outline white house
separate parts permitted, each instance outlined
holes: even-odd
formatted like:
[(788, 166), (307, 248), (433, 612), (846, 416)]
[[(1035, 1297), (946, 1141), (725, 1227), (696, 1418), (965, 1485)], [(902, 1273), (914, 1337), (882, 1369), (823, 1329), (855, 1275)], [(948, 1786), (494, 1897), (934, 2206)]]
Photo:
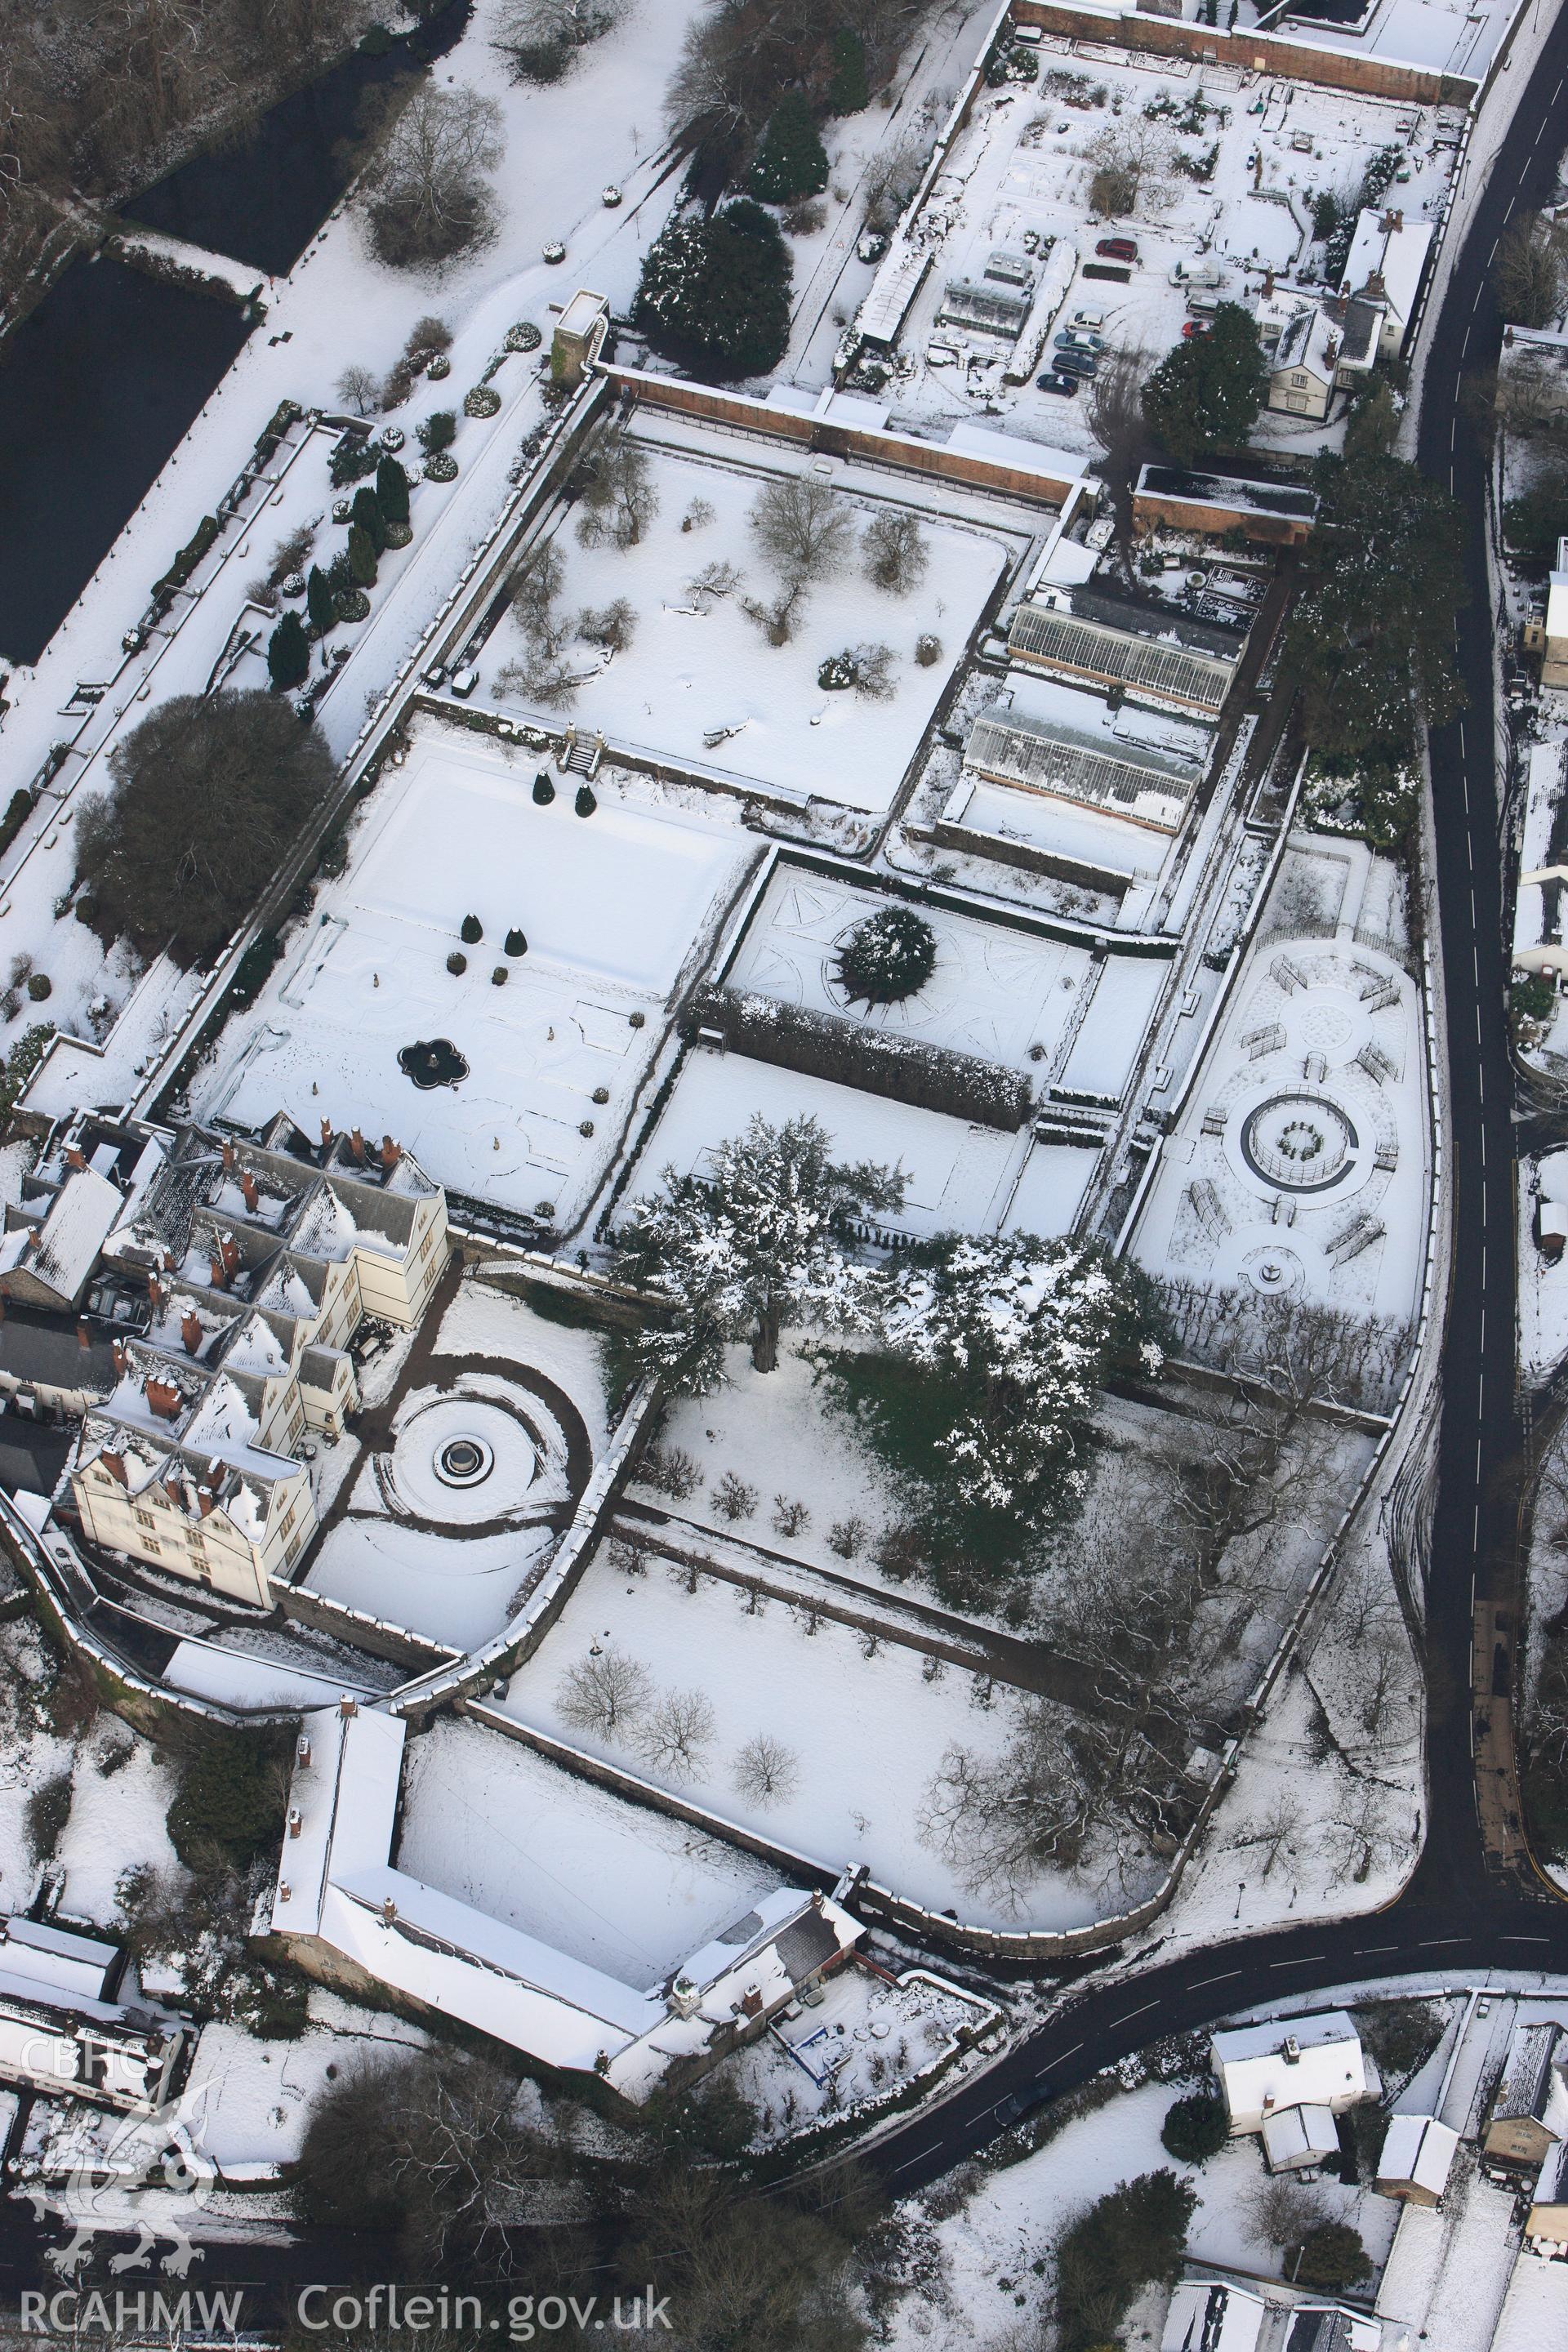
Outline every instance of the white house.
[(1458, 2141), (1458, 2132), (1433, 2117), (1415, 2115), (1396, 2115), (1391, 2119), (1379, 2160), (1374, 2186), (1379, 2193), (1415, 2205), (1436, 2206), (1442, 2199)]
[(1285, 320), (1268, 363), (1269, 372), (1268, 406), (1275, 411), (1290, 414), (1310, 421), (1325, 420), (1337, 378), (1343, 328), (1323, 306), (1311, 301)]
[(1232, 2136), (1261, 2133), (1269, 2117), (1288, 2108), (1319, 2107), (1336, 2116), (1371, 2095), (1363, 2053), (1352, 2019), (1342, 2012), (1333, 2011), (1219, 2032), (1211, 2036), (1211, 2063), (1226, 2101)]
[(1407, 221), (1402, 210), (1364, 209), (1360, 213), (1341, 283), (1341, 294), (1353, 301), (1363, 301), (1382, 310), (1376, 354), (1386, 359), (1399, 357), (1415, 310), (1434, 235), (1430, 222)]
[(306, 1715), (301, 1725), (270, 1927), (311, 1973), (349, 1988), (389, 1987), (416, 2008), (461, 2021), (557, 2069), (596, 2074), (632, 2103), (642, 2103), (666, 2076), (683, 2083), (766, 2027), (769, 2019), (847, 1958), (864, 1929), (840, 1905), (817, 1891), (778, 1887), (652, 1989), (626, 1982), (396, 1869), (391, 1863), (406, 1734), (403, 1720), (343, 1699), (337, 1707)]

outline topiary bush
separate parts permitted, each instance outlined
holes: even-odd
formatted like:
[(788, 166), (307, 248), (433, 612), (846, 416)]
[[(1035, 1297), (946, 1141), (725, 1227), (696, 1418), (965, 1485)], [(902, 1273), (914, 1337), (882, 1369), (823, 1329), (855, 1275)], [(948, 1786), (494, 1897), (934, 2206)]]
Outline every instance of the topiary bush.
[(438, 452), (426, 458), (422, 470), (426, 480), (435, 483), (447, 483), (458, 478), (458, 467), (455, 458), (446, 452)]
[(460, 937), (465, 943), (470, 945), (479, 942), (483, 937), (483, 929), (481, 921), (475, 914), (469, 913), (464, 918), (460, 926)]
[(412, 526), (406, 522), (387, 522), (384, 527), (386, 550), (393, 551), (404, 549), (412, 542), (414, 536)]
[(509, 329), (504, 339), (504, 347), (509, 352), (524, 353), (538, 349), (542, 341), (542, 331), (532, 321), (523, 320), (516, 323)]
[(47, 975), (36, 971), (27, 978), (26, 992), (30, 1000), (36, 1003), (43, 1003), (52, 994), (52, 983)]
[(415, 434), (419, 446), (428, 456), (449, 448), (456, 436), (457, 420), (455, 411), (440, 410), (433, 413), (417, 425)]
[(826, 657), (818, 667), (817, 677), (819, 688), (826, 691), (842, 691), (852, 688), (856, 679), (856, 666), (851, 653), (844, 652)]
[(536, 775), (532, 788), (532, 802), (541, 806), (547, 806), (553, 803), (555, 796), (555, 789), (552, 781), (546, 774), (541, 772)]
[(481, 384), (470, 389), (465, 395), (463, 404), (464, 413), (471, 418), (489, 418), (498, 414), (501, 406), (500, 394), (489, 385)]
[(426, 371), (430, 381), (443, 381), (451, 374), (451, 362), (447, 353), (441, 352), (431, 359)]
[(1163, 2146), (1173, 2156), (1184, 2162), (1201, 2164), (1225, 2147), (1229, 2137), (1227, 2115), (1224, 2100), (1213, 2092), (1203, 2091), (1176, 2100), (1167, 2111), (1161, 2135)]
[(857, 925), (838, 950), (836, 974), (850, 1001), (881, 1005), (900, 1002), (918, 992), (930, 978), (936, 961), (936, 939), (931, 926), (910, 908), (895, 906), (885, 908)]
[(574, 800), (574, 812), (581, 818), (587, 818), (595, 813), (597, 805), (595, 797), (589, 786), (584, 782), (577, 791)]
[(302, 683), (309, 671), (310, 656), (310, 643), (299, 612), (291, 610), (284, 614), (271, 633), (268, 644), (267, 657), (269, 678), (274, 688), (283, 691)]
[(493, 969), (490, 976), (492, 985), (500, 987), (505, 985), (509, 977), (508, 966), (499, 963)]
[(454, 950), (446, 960), (446, 967), (448, 972), (454, 976), (460, 976), (468, 970), (468, 958), (460, 951)]
[(916, 640), (915, 656), (916, 662), (922, 667), (933, 667), (942, 658), (942, 647), (941, 639), (932, 633), (922, 633)]
[(363, 622), (370, 614), (370, 601), (363, 590), (355, 584), (336, 592), (333, 601), (333, 610), (338, 622), (353, 623)]
[(522, 930), (517, 927), (511, 927), (507, 932), (504, 944), (506, 954), (510, 957), (520, 957), (527, 953), (527, 940)]

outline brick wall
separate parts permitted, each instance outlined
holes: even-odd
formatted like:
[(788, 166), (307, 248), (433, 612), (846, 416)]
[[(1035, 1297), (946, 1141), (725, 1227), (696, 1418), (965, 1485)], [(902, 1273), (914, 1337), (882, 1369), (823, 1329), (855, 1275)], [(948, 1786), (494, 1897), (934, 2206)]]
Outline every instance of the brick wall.
[(1235, 33), (1130, 9), (1074, 5), (1072, 0), (1015, 0), (1014, 21), (1076, 39), (1110, 44), (1131, 50), (1210, 62), (1373, 96), (1421, 103), (1468, 106), (1479, 86), (1478, 78), (1447, 74), (1392, 60), (1292, 41), (1273, 34), (1241, 29)]

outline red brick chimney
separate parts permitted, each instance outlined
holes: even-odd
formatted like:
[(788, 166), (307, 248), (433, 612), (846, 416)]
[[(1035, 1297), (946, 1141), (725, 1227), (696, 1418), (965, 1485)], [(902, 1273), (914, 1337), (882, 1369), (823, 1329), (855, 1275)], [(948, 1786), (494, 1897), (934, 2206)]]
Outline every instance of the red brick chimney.
[(204, 1328), (199, 1318), (194, 1310), (187, 1308), (182, 1318), (181, 1328), (182, 1340), (187, 1353), (194, 1357), (199, 1355), (205, 1336)]
[(753, 2020), (761, 2016), (763, 2010), (763, 1998), (759, 1988), (754, 1985), (746, 1987), (742, 1994), (740, 2005), (741, 2013), (749, 2020)]
[(115, 1372), (122, 1377), (128, 1370), (129, 1360), (123, 1343), (117, 1338), (111, 1343), (111, 1353)]
[(351, 1149), (356, 1161), (363, 1166), (366, 1157), (366, 1145), (362, 1132), (357, 1125), (352, 1129), (350, 1139)]
[(77, 1324), (77, 1333), (79, 1348), (84, 1352), (89, 1350), (91, 1343), (89, 1328), (87, 1317), (79, 1317)]
[(148, 1405), (154, 1416), (169, 1421), (178, 1418), (182, 1406), (180, 1391), (172, 1383), (153, 1376), (145, 1381), (145, 1393)]
[(86, 1159), (79, 1145), (71, 1144), (67, 1147), (64, 1155), (67, 1167), (75, 1171), (85, 1171), (87, 1167)]
[(237, 1163), (237, 1150), (232, 1141), (226, 1139), (222, 1144), (222, 1163), (226, 1172), (233, 1173)]
[(321, 1123), (321, 1145), (323, 1154), (330, 1150), (334, 1136), (334, 1129), (330, 1118), (322, 1117)]
[(150, 1271), (148, 1276), (148, 1289), (150, 1303), (154, 1314), (161, 1308), (166, 1295), (165, 1288), (157, 1272)]
[(123, 1456), (117, 1452), (104, 1449), (98, 1457), (103, 1467), (124, 1486), (128, 1486), (128, 1475)]
[(216, 1248), (211, 1254), (209, 1260), (212, 1286), (220, 1289), (227, 1289), (239, 1265), (239, 1252), (232, 1234), (225, 1234), (219, 1239)]
[(204, 1486), (199, 1486), (195, 1489), (196, 1501), (200, 1515), (203, 1519), (210, 1516), (216, 1507), (215, 1497), (210, 1488)]
[(403, 1148), (389, 1134), (384, 1136), (381, 1152), (382, 1166), (389, 1172), (396, 1167), (403, 1155)]
[(254, 1174), (247, 1170), (241, 1174), (240, 1184), (247, 1211), (252, 1214), (256, 1213), (258, 1199), (258, 1188)]

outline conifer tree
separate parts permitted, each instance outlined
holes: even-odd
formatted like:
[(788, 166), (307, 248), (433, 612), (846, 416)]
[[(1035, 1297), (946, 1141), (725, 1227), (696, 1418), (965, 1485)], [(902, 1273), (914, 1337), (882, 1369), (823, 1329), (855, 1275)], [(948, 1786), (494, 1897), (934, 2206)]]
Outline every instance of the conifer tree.
[(861, 35), (845, 26), (835, 34), (832, 44), (833, 74), (826, 95), (826, 110), (837, 117), (861, 112), (868, 103), (869, 96), (865, 45)]
[(381, 512), (385, 521), (392, 524), (406, 524), (409, 520), (409, 485), (406, 472), (399, 459), (391, 454), (384, 454), (381, 459), (376, 472), (375, 491)]
[(310, 663), (310, 646), (298, 611), (291, 609), (284, 613), (270, 635), (267, 655), (269, 675), (275, 688), (285, 689), (300, 685), (307, 676)]
[(320, 566), (312, 564), (307, 578), (307, 607), (310, 622), (318, 635), (323, 635), (336, 624), (332, 583)]
[(385, 518), (374, 490), (366, 484), (355, 492), (352, 509), (353, 520), (365, 533), (378, 559), (385, 548)]
[(347, 550), (351, 577), (355, 585), (364, 590), (374, 584), (377, 577), (377, 557), (374, 542), (361, 523), (356, 520), (350, 525)]
[(828, 163), (810, 105), (804, 93), (795, 89), (782, 99), (768, 121), (752, 169), (749, 183), (752, 194), (765, 203), (786, 204), (821, 193), (827, 184)]

